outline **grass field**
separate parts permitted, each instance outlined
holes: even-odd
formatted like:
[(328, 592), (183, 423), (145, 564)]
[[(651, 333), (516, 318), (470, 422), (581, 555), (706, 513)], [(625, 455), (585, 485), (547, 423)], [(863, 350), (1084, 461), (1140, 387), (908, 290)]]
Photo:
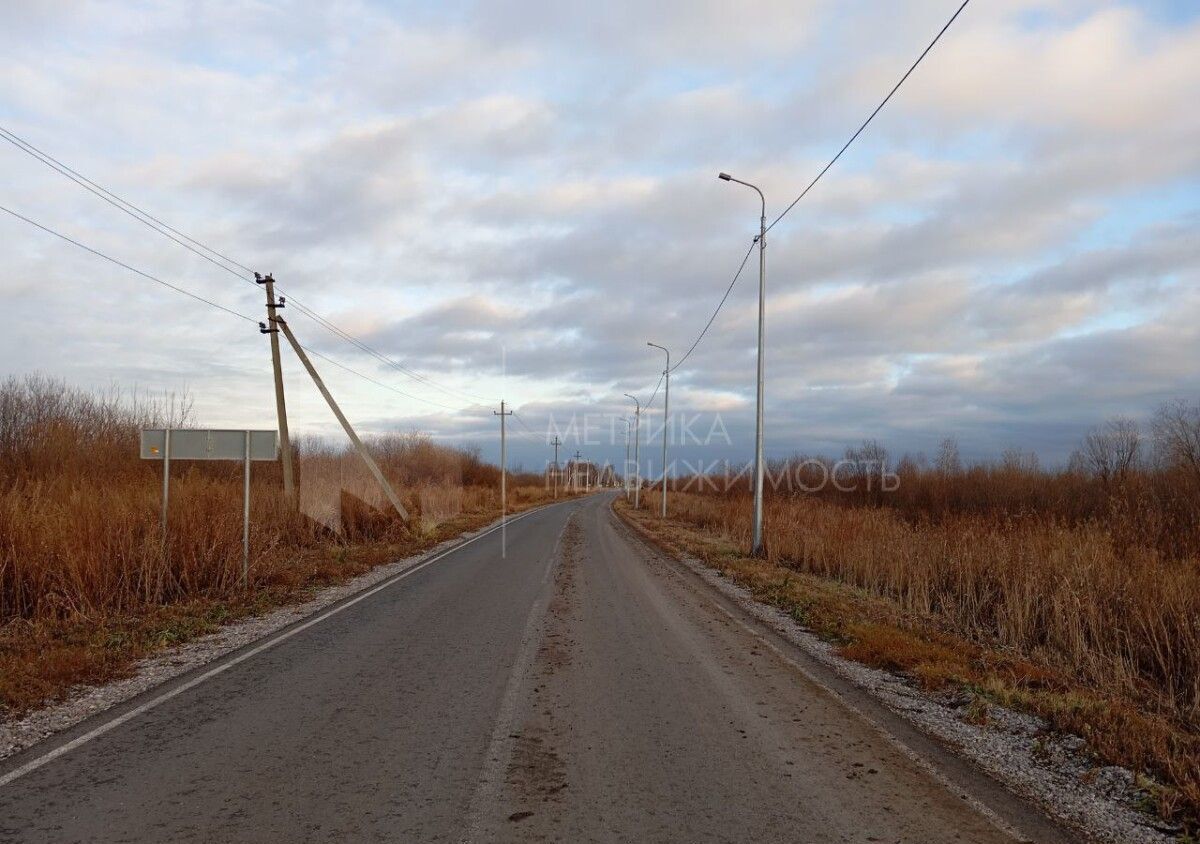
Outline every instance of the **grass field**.
[(948, 472), (907, 467), (893, 493), (874, 491), (767, 494), (764, 517), (767, 542), (764, 558), (748, 557), (751, 499), (743, 484), (726, 491), (716, 479), (679, 481), (665, 524), (645, 507), (635, 514), (623, 501), (619, 506), (664, 543), (701, 558), (840, 645), (843, 655), (875, 666), (906, 672), (928, 689), (961, 688), (990, 701), (1038, 713), (1058, 728), (1081, 734), (1098, 757), (1150, 775), (1159, 784), (1148, 791), (1162, 815), (1194, 825), (1200, 816), (1200, 563), (1196, 557), (1198, 520), (1188, 473), (1147, 467), (1114, 483), (1077, 470), (1045, 472), (1034, 466), (993, 465)]
[[(396, 487), (413, 520), (406, 524), (382, 506), (382, 496), (354, 453), (310, 440), (298, 443), (299, 507), (288, 507), (282, 496), (279, 464), (255, 463), (252, 490), (251, 565), (247, 584), (242, 581), (242, 477), (240, 464), (179, 463), (173, 470), (166, 544), (160, 522), (161, 464), (138, 460), (138, 430), (168, 422), (177, 427), (194, 426), (185, 405), (92, 395), (37, 377), (0, 383), (0, 708), (12, 715), (61, 697), (75, 684), (101, 682), (127, 673), (137, 658), (212, 630), (228, 621), (300, 599), (314, 587), (340, 581), (492, 521), (500, 515), (499, 468), (483, 463), (475, 452), (441, 447), (418, 435), (383, 437), (368, 443), (385, 474)], [(509, 511), (525, 509), (550, 497), (537, 475), (509, 476)]]

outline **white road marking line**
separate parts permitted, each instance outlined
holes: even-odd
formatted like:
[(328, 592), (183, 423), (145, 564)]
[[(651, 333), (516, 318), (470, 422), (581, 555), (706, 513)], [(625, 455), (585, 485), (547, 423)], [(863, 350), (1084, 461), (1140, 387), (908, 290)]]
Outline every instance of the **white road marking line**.
[[(497, 525), (398, 574), (357, 595), (332, 609), (264, 642), (249, 650), (218, 665), (182, 684), (116, 717), (24, 764), (0, 776), (0, 788), (7, 785), (167, 701), (316, 625), (436, 562), (497, 531), (501, 526)], [(525, 512), (509, 521), (514, 522), (557, 505), (550, 505)]]

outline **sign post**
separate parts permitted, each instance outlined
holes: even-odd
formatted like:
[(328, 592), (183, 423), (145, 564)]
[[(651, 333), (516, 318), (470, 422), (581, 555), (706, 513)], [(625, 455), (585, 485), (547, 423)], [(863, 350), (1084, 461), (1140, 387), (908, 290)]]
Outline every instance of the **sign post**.
[(162, 451), (163, 467), (162, 490), (162, 512), (161, 517), (162, 539), (162, 545), (165, 553), (167, 541), (167, 525), (169, 494), (169, 476), (171, 441), (171, 428), (166, 428), (163, 433), (163, 447)]
[(141, 432), (140, 455), (142, 459), (163, 460), (162, 503), (162, 529), (164, 550), (166, 546), (170, 467), (171, 460), (237, 460), (243, 462), (243, 550), (242, 573), (243, 584), (248, 581), (251, 460), (276, 461), (279, 455), (278, 436), (275, 430), (229, 430), (173, 429), (147, 429)]
[(243, 585), (248, 581), (249, 541), (250, 501), (251, 455), (251, 439), (250, 430), (244, 432), (244, 491), (243, 514), (243, 560), (242, 573)]

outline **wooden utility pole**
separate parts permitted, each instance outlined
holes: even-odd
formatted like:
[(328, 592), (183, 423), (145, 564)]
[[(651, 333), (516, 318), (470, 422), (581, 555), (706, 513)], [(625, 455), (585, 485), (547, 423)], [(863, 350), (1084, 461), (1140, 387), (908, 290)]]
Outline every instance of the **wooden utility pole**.
[(335, 401), (309, 359), (303, 348), (299, 343), (283, 318), (275, 317), (274, 322), (282, 331), (345, 431), (371, 473), (395, 509), (406, 522), (410, 519), (409, 515), (390, 484), (355, 432)]
[(270, 336), (277, 416), (277, 423), (279, 432), (284, 491), (285, 497), (293, 506), (296, 498), (294, 483), (293, 461), (288, 427), (278, 332), (275, 323), (278, 309), (284, 306), (284, 301), (276, 302), (273, 276), (269, 274), (264, 277), (255, 272), (256, 281), (265, 287), (268, 323), (264, 325), (260, 322), (260, 331)]

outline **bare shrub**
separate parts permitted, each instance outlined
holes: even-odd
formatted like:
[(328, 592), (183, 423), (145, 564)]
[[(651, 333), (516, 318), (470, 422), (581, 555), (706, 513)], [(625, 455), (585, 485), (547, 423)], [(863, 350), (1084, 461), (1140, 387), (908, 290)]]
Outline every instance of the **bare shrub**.
[(1157, 410), (1154, 418), (1153, 429), (1159, 458), (1166, 466), (1180, 468), (1188, 472), (1195, 483), (1200, 484), (1200, 406), (1188, 404), (1184, 399), (1163, 403)]
[(1141, 442), (1141, 433), (1135, 421), (1124, 417), (1114, 417), (1099, 427), (1092, 429), (1085, 437), (1080, 449), (1083, 465), (1101, 480), (1105, 486), (1115, 481), (1123, 481), (1134, 466), (1139, 454)]

